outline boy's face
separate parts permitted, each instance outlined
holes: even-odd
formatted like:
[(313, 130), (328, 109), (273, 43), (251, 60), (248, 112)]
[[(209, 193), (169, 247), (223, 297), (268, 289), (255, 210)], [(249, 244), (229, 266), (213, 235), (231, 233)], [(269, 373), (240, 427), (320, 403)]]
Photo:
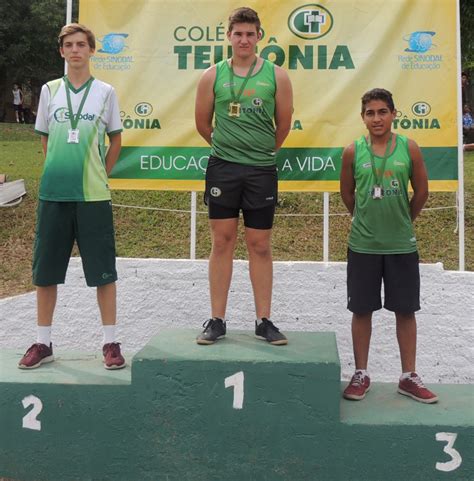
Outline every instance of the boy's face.
[(90, 57), (94, 54), (94, 50), (89, 45), (86, 34), (82, 32), (77, 32), (73, 34), (63, 37), (63, 44), (60, 48), (60, 54), (66, 61), (69, 67), (74, 68), (80, 68), (88, 65)]
[(235, 55), (244, 58), (254, 55), (256, 50), (256, 44), (261, 38), (261, 31), (257, 32), (257, 25), (246, 23), (237, 23), (233, 25), (232, 31), (227, 32), (228, 39), (232, 46), (234, 56)]
[(365, 110), (361, 115), (364, 123), (372, 136), (383, 136), (391, 131), (392, 123), (396, 116), (396, 110), (391, 111), (386, 102), (382, 100), (373, 100), (366, 103)]

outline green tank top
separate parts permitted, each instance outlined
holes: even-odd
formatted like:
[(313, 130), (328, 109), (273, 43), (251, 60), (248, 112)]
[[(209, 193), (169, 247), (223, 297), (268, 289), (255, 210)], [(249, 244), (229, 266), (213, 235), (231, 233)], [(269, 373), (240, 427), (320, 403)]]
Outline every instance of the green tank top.
[[(408, 183), (411, 175), (412, 165), (408, 147), (408, 139), (401, 135), (396, 135), (396, 145), (392, 153), (387, 159), (382, 184), (384, 195), (382, 199), (373, 199), (371, 192), (376, 182), (371, 166), (371, 158), (366, 139), (364, 136), (355, 141), (355, 155), (353, 169), (356, 187), (354, 216), (349, 241), (349, 248), (356, 252), (374, 254), (398, 254), (415, 252), (417, 248), (410, 213), (408, 193)], [(375, 167), (379, 169), (383, 159), (375, 155)]]
[[(226, 59), (216, 64), (216, 76), (214, 86), (215, 103), (214, 108), (215, 127), (213, 131), (211, 155), (229, 161), (244, 164), (260, 166), (276, 164), (275, 151), (275, 127), (274, 122), (276, 83), (274, 63), (265, 60), (259, 71), (250, 77), (240, 98), (241, 110), (239, 117), (231, 117), (228, 110), (229, 104), (232, 100), (230, 85), (230, 67)], [(241, 77), (234, 74), (234, 89), (236, 96), (246, 77)]]

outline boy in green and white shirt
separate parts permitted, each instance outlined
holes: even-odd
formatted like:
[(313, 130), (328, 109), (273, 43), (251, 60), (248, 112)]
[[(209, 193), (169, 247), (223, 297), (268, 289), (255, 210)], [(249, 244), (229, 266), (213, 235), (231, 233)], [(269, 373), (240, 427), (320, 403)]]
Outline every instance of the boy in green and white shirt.
[[(37, 287), (38, 323), (38, 341), (28, 349), (19, 364), (21, 369), (31, 369), (54, 360), (51, 341), (51, 328), (57, 295), (57, 284), (64, 283), (67, 268), (74, 241), (78, 244), (82, 259), (87, 285), (97, 287), (97, 297), (104, 329), (104, 365), (106, 369), (119, 369), (125, 367), (125, 361), (120, 351), (120, 345), (115, 340), (116, 308), (116, 288), (115, 247), (111, 200), (107, 178), (120, 153), (122, 127), (117, 99), (113, 87), (92, 77), (90, 73), (89, 61), (95, 50), (95, 36), (87, 27), (79, 24), (69, 24), (62, 28), (59, 37), (60, 53), (68, 65), (68, 73), (66, 77), (49, 82), (42, 88), (35, 129), (40, 134), (44, 152), (46, 157), (40, 187), (33, 264), (33, 282)], [(105, 134), (109, 136), (109, 149), (105, 150)]]

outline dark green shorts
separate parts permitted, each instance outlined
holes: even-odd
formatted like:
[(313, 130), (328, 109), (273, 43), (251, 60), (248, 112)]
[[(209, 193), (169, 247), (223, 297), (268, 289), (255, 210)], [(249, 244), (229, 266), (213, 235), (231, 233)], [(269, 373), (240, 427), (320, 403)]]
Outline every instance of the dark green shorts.
[(76, 241), (80, 252), (87, 286), (98, 286), (107, 284), (117, 280), (117, 274), (115, 264), (115, 244), (111, 201), (79, 202), (56, 202), (39, 200), (37, 212), (37, 220), (33, 262), (33, 284), (37, 286), (46, 286), (64, 283), (67, 269), (74, 241)]

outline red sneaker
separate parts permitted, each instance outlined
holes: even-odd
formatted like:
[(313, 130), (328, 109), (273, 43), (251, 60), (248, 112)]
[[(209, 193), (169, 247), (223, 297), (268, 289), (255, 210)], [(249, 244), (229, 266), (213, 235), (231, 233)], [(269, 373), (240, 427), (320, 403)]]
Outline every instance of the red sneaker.
[(40, 367), (40, 365), (44, 363), (48, 363), (54, 361), (53, 351), (51, 343), (49, 347), (47, 345), (39, 343), (35, 343), (28, 349), (18, 364), (18, 368), (23, 369), (32, 369)]
[(398, 390), (399, 393), (410, 397), (420, 402), (425, 403), (436, 403), (438, 400), (438, 398), (435, 394), (425, 387), (420, 377), (413, 371), (408, 378), (405, 378), (399, 381)]
[(365, 375), (360, 371), (356, 371), (351, 380), (349, 384), (346, 388), (343, 393), (343, 397), (350, 400), (362, 400), (370, 389), (370, 378), (366, 375)]
[(103, 346), (104, 365), (105, 369), (113, 370), (114, 369), (120, 369), (126, 366), (125, 360), (121, 353), (120, 343), (115, 342), (113, 343), (108, 343)]

